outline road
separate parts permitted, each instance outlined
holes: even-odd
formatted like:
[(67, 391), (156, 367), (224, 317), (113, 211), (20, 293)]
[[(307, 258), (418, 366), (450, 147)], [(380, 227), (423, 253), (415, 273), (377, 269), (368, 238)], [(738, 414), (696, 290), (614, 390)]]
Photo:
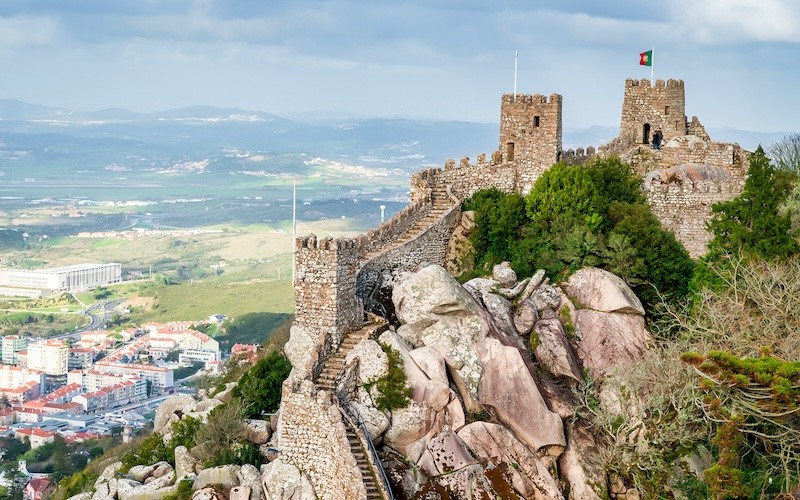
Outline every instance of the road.
[(77, 329), (71, 332), (55, 336), (50, 338), (64, 339), (69, 338), (78, 339), (81, 333), (89, 331), (100, 330), (104, 328), (107, 322), (114, 313), (114, 308), (126, 300), (123, 298), (107, 301), (98, 302), (91, 305), (82, 312), (90, 318), (90, 323), (83, 327)]

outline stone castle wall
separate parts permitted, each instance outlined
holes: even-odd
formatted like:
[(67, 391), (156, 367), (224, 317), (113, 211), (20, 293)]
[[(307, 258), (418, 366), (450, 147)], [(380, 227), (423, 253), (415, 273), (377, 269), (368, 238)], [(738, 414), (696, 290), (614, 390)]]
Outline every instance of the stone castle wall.
[(404, 234), (428, 214), (432, 206), (429, 193), (428, 195), (407, 206), (386, 222), (373, 229), (369, 230), (366, 234), (359, 235), (355, 240), (358, 254), (362, 256), (372, 252), (377, 251), (400, 238)]
[(434, 263), (444, 266), (446, 259), (446, 252), (449, 239), (461, 215), (460, 206), (455, 205), (450, 211), (426, 229), (422, 234), (400, 246), (393, 248), (366, 262), (359, 272), (357, 279), (358, 293), (365, 303), (371, 303), (370, 296), (381, 287), (384, 277), (384, 273), (389, 270), (415, 270), (423, 262)]
[(449, 185), (454, 196), (462, 200), (467, 198), (479, 190), (494, 187), (506, 192), (515, 192), (517, 185), (517, 166), (514, 162), (498, 164), (485, 162), (485, 156), (481, 156), (478, 164), (462, 163), (456, 166), (454, 162), (448, 162), (443, 169), (430, 169), (426, 171), (426, 176), (433, 179), (435, 184), (442, 185)]
[(363, 306), (359, 303), (356, 293), (356, 275), (358, 263), (358, 251), (355, 241), (351, 239), (318, 239), (312, 235), (296, 239), (295, 314), (295, 323), (324, 340), (319, 351), (320, 362), (315, 363), (315, 372), (327, 356), (341, 343), (343, 334), (350, 330), (360, 327), (363, 321)]
[[(684, 82), (680, 80), (656, 80), (654, 85), (647, 79), (639, 80), (627, 79), (625, 85), (619, 138), (626, 144), (638, 144), (649, 143), (652, 132), (657, 127), (661, 127), (665, 141), (674, 137), (686, 135), (687, 131), (687, 121), (685, 113), (685, 95)], [(650, 131), (649, 136), (645, 138), (645, 124)]]
[[(562, 153), (561, 95), (504, 95), (501, 101), (500, 149), (488, 159), (480, 154), (476, 163), (448, 161), (443, 168), (425, 169), (411, 176), (410, 205), (382, 225), (353, 239), (299, 238), (296, 243), (296, 324), (305, 330), (316, 347), (310, 351), (313, 378), (323, 363), (339, 345), (345, 332), (362, 327), (365, 306), (391, 270), (413, 269), (424, 261), (444, 265), (447, 244), (461, 212), (456, 200), (442, 213), (442, 190), (462, 200), (482, 189), (494, 187), (506, 192), (527, 193), (544, 170), (560, 160), (579, 165), (596, 154), (594, 147)], [(648, 177), (643, 188), (654, 212), (666, 228), (671, 229), (694, 257), (703, 254), (709, 236), (704, 227), (712, 204), (735, 196), (741, 189), (747, 166), (745, 152), (736, 145), (712, 143), (696, 117), (687, 125), (682, 80), (657, 81), (652, 87), (648, 81), (627, 80), (620, 136), (598, 152), (602, 155), (619, 154), (641, 175), (665, 167), (689, 163), (702, 163), (721, 167), (728, 177), (705, 180), (672, 179), (657, 175)], [(281, 414), (281, 450), (289, 461), (308, 473), (320, 498), (363, 498), (363, 483), (353, 463), (340, 414), (326, 391), (316, 392), (310, 380), (285, 386)], [(634, 146), (643, 140), (643, 123), (661, 126), (666, 140), (677, 138), (659, 151)], [(429, 227), (404, 242), (409, 230), (429, 218)], [(690, 128), (701, 140), (683, 138)]]
[(748, 162), (746, 153), (738, 144), (711, 142), (699, 140), (691, 136), (685, 136), (671, 140), (659, 150), (654, 150), (649, 146), (642, 146), (632, 149), (627, 153), (622, 155), (622, 159), (628, 163), (636, 174), (642, 177), (655, 170), (683, 164), (705, 164), (726, 168), (734, 177), (742, 177), (746, 174)]
[(304, 381), (299, 390), (288, 390), (284, 387), (281, 403), (281, 415), (277, 432), (278, 436), (277, 441), (283, 461), (296, 466), (303, 473), (308, 475), (318, 499), (355, 499), (366, 498), (366, 490), (355, 458), (352, 453), (346, 437), (346, 429), (337, 405), (331, 399), (331, 393), (324, 391), (315, 391), (312, 381)]
[(701, 257), (706, 251), (706, 246), (712, 237), (705, 227), (711, 212), (711, 206), (717, 202), (729, 200), (739, 194), (743, 187), (744, 178), (730, 178), (727, 182), (711, 181), (701, 181), (665, 182), (654, 176), (644, 187), (648, 202), (652, 210), (665, 229), (672, 231), (693, 258)]
[(553, 93), (547, 99), (544, 95), (503, 94), (501, 105), (499, 150), (505, 163), (516, 163), (518, 177), (517, 181), (523, 192), (529, 191), (535, 181), (543, 171), (559, 160), (562, 146), (562, 96)]

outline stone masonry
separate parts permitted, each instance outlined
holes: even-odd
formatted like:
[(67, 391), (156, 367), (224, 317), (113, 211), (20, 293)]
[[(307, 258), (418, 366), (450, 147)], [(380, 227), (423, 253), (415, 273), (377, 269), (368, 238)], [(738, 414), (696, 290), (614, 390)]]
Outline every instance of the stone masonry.
[[(599, 149), (582, 148), (562, 158), (562, 99), (561, 95), (502, 95), (499, 150), (489, 157), (481, 153), (474, 164), (465, 156), (458, 164), (452, 159), (441, 168), (423, 170), (412, 176), (409, 206), (382, 225), (354, 239), (318, 239), (312, 235), (296, 241), (296, 324), (314, 346), (307, 354), (310, 370), (295, 368), (294, 372), (305, 374), (284, 383), (278, 435), (283, 458), (308, 474), (319, 498), (365, 498), (365, 488), (348, 445), (336, 397), (326, 390), (315, 389), (314, 382), (323, 365), (339, 345), (345, 334), (363, 326), (364, 303), (389, 272), (417, 267), (424, 262), (444, 265), (448, 240), (460, 216), (460, 201), (483, 189), (491, 187), (526, 195), (542, 172), (562, 159), (576, 164), (596, 156), (618, 155), (645, 178), (643, 189), (653, 210), (664, 226), (673, 231), (694, 257), (703, 254), (709, 236), (704, 227), (713, 203), (734, 197), (741, 191), (747, 167), (747, 155), (738, 145), (712, 142), (695, 116), (689, 124), (686, 119), (683, 80), (650, 81), (626, 80), (619, 137)], [(654, 151), (646, 144), (656, 126), (662, 129), (665, 141), (661, 151)]]
[(499, 149), (502, 153), (504, 162), (517, 165), (518, 183), (522, 186), (522, 191), (527, 192), (541, 173), (550, 166), (559, 161), (562, 147), (562, 96), (553, 93), (548, 99), (542, 95), (504, 94), (501, 101), (500, 138)]
[(651, 85), (650, 80), (639, 80), (627, 79), (625, 85), (620, 130), (620, 137), (624, 142), (634, 144), (649, 144), (652, 137), (652, 133), (657, 127), (661, 127), (665, 141), (678, 136), (683, 136), (687, 134), (687, 122), (685, 112), (685, 97), (684, 82), (680, 80), (656, 80), (655, 85)]

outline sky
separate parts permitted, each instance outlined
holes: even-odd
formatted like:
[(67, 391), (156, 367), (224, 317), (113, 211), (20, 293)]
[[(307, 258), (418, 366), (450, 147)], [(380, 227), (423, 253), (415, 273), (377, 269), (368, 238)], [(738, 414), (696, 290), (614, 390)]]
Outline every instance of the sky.
[(639, 65), (639, 53), (654, 47), (654, 77), (685, 80), (687, 117), (696, 115), (706, 127), (728, 127), (761, 132), (800, 131), (800, 3), (796, 0), (669, 0), (665, 1), (501, 0), (145, 0), (1, 0), (0, 5), (0, 97), (84, 111), (118, 107), (147, 113), (196, 105), (232, 107), (287, 115), (321, 111), (368, 116), (497, 123), (501, 94), (513, 92), (517, 50), (517, 92), (563, 95), (563, 127), (618, 126), (625, 78), (650, 79), (650, 69)]

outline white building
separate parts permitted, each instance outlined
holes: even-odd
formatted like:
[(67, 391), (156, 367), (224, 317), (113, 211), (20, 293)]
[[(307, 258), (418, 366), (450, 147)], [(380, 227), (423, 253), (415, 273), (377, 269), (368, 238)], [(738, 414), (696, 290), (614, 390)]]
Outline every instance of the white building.
[(183, 364), (190, 365), (196, 362), (202, 362), (207, 365), (207, 364), (215, 361), (219, 361), (219, 351), (189, 350), (185, 350), (179, 353), (179, 363)]
[(152, 385), (152, 393), (161, 393), (174, 386), (173, 370), (165, 368), (149, 365), (117, 363), (107, 361), (104, 359), (95, 364), (93, 371), (120, 376), (131, 375), (135, 375), (151, 383)]
[(49, 375), (59, 376), (68, 374), (69, 360), (69, 348), (65, 341), (50, 339), (30, 344), (27, 349), (28, 354), (27, 359), (27, 368), (35, 370), (40, 370)]
[(6, 268), (0, 270), (0, 287), (14, 287), (26, 289), (53, 290), (63, 290), (67, 291), (80, 290), (121, 282), (121, 264), (117, 263), (104, 264), (88, 263), (47, 269), (29, 270)]
[(16, 353), (25, 349), (28, 344), (28, 337), (14, 335), (2, 337), (1, 355), (2, 353), (2, 363), (8, 365), (17, 365), (17, 358)]
[(108, 409), (142, 400), (146, 398), (146, 381), (143, 379), (136, 379), (132, 380), (123, 380), (114, 385), (102, 388), (92, 392), (81, 394), (72, 398), (73, 402), (80, 404), (85, 412), (90, 413)]

